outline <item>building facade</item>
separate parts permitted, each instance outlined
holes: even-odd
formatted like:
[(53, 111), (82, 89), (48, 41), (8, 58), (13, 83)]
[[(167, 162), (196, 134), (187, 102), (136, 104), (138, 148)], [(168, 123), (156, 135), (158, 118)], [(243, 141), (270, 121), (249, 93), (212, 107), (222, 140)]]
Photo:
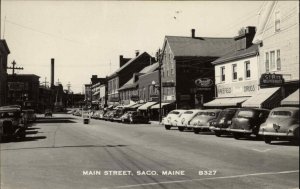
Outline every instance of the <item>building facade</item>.
[(120, 64), (121, 67), (111, 75), (108, 78), (108, 104), (111, 105), (115, 104), (119, 104), (121, 103), (119, 93), (119, 88), (123, 86), (125, 84), (132, 78), (134, 73), (139, 73), (142, 69), (151, 64), (155, 61), (153, 57), (151, 57), (147, 52), (143, 52), (145, 53), (139, 54), (137, 53), (135, 58), (133, 58), (127, 62), (123, 65)]
[(196, 37), (194, 28), (190, 37), (172, 36), (165, 36), (164, 43), (162, 50), (162, 98), (163, 102), (174, 102), (177, 109), (178, 108), (198, 108), (203, 106), (203, 103), (210, 101), (214, 95), (214, 66), (210, 63), (225, 54), (231, 51), (234, 45), (234, 41), (233, 38), (218, 38)]
[(6, 105), (7, 103), (7, 67), (7, 57), (10, 52), (9, 49), (5, 40), (0, 40), (0, 106)]
[(270, 1), (264, 3), (259, 14), (259, 22), (256, 36), (253, 41), (254, 43), (259, 44), (259, 51), (260, 55), (259, 64), (259, 69), (261, 76), (261, 87), (268, 88), (276, 86), (282, 88), (283, 96), (287, 96), (299, 89), (299, 2), (295, 1)]
[(8, 80), (7, 78), (8, 84), (8, 104), (18, 104), (24, 107), (31, 108), (37, 110), (39, 101), (39, 76), (32, 74), (15, 74), (13, 75), (8, 75)]

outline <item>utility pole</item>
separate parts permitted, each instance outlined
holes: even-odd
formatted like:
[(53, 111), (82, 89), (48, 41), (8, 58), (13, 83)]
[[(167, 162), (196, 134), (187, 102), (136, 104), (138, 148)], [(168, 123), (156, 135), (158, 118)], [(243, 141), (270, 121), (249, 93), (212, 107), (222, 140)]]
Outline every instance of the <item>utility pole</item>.
[(47, 88), (47, 84), (50, 82), (47, 81), (47, 77), (45, 77), (45, 81), (41, 83), (44, 84), (45, 88)]
[(70, 93), (70, 91), (71, 85), (69, 81), (67, 85), (68, 93)]
[(159, 72), (159, 79), (158, 77), (159, 81), (159, 123), (161, 122), (162, 114), (162, 110), (161, 106), (162, 96), (161, 98), (162, 94), (162, 90), (161, 92), (162, 88), (161, 73), (162, 62), (163, 54), (163, 50), (162, 53), (160, 49), (158, 50), (158, 54), (159, 70), (158, 68)]
[(18, 63), (15, 62), (15, 59), (12, 63), (13, 66), (11, 67), (7, 67), (7, 69), (12, 69), (12, 75), (16, 74), (15, 73), (15, 70), (21, 70), (25, 69), (22, 67), (18, 67), (14, 66)]

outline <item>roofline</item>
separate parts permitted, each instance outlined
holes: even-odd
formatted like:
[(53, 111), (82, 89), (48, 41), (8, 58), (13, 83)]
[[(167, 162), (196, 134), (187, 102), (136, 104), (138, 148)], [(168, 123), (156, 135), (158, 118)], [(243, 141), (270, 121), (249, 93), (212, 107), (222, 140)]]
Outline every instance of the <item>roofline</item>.
[(7, 44), (5, 39), (1, 39), (2, 43), (3, 41), (4, 46), (6, 49), (9, 55), (10, 53), (10, 51)]
[(257, 50), (252, 52), (251, 52), (237, 56), (238, 57), (231, 57), (218, 61), (218, 60), (211, 62), (213, 65), (222, 64), (220, 63), (225, 63), (235, 60), (239, 60), (245, 58), (247, 58), (253, 56), (253, 57), (259, 53), (259, 51)]
[(32, 76), (40, 78), (40, 76), (33, 74), (13, 74), (15, 75), (11, 74), (8, 74), (9, 78), (11, 76)]
[(234, 39), (234, 37), (202, 37), (198, 36), (200, 37), (196, 37), (192, 38), (194, 37), (184, 36), (173, 36), (167, 35), (164, 37), (168, 38), (166, 37), (175, 37), (188, 38), (197, 39), (201, 38), (205, 38), (208, 39), (206, 38), (213, 39)]

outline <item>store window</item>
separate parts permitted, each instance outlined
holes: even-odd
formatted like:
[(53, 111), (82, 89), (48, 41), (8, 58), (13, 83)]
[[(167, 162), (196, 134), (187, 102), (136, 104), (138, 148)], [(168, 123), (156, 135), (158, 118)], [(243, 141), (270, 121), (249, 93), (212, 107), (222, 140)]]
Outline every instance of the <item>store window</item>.
[(271, 71), (275, 71), (276, 66), (275, 65), (275, 51), (271, 51), (270, 54), (270, 69)]
[(246, 78), (250, 78), (251, 76), (250, 62), (251, 61), (246, 61), (245, 64), (245, 66)]
[(268, 73), (270, 69), (269, 66), (269, 54), (270, 53), (266, 52), (265, 62), (266, 72)]
[(237, 66), (238, 65), (234, 64), (232, 66), (232, 76), (233, 80), (237, 80)]
[(225, 80), (225, 67), (221, 67), (220, 70), (221, 68), (221, 81), (224, 82)]

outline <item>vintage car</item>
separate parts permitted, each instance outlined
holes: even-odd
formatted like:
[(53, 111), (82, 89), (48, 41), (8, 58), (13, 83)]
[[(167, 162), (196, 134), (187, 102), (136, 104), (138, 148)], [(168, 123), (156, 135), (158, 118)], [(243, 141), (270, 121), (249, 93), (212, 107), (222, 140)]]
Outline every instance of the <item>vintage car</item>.
[(130, 124), (135, 123), (149, 123), (149, 117), (145, 116), (138, 112), (134, 111), (133, 111), (128, 114), (129, 116), (129, 122)]
[(162, 123), (165, 127), (165, 129), (170, 130), (170, 129), (173, 125), (172, 124), (173, 121), (178, 118), (178, 116), (182, 114), (182, 113), (186, 111), (187, 110), (177, 109), (175, 110), (173, 110), (167, 114), (167, 116), (163, 118)]
[(112, 115), (113, 114), (115, 110), (108, 110), (103, 116), (103, 120), (106, 120), (107, 121), (111, 119)]
[(217, 118), (211, 122), (209, 129), (213, 131), (214, 131), (215, 135), (219, 137), (220, 136), (224, 134), (230, 134), (227, 132), (227, 128), (231, 125), (233, 116), (234, 116), (238, 109), (239, 108), (227, 108), (223, 110), (219, 113), (219, 114)]
[(256, 135), (258, 138), (259, 128), (260, 130), (260, 125), (265, 122), (268, 116), (270, 111), (266, 109), (256, 108), (242, 108), (237, 111), (235, 115), (232, 119), (232, 123), (227, 130), (228, 131), (232, 133), (234, 138), (237, 139), (250, 136), (252, 134)]
[(25, 138), (26, 136), (26, 130), (27, 126), (26, 121), (25, 121), (23, 116), (22, 115), (21, 107), (16, 105), (17, 106), (4, 106), (0, 107), (0, 121), (1, 129), (0, 127), (1, 138), (6, 138), (10, 139), (19, 137), (21, 138)]
[(181, 116), (178, 122), (177, 123), (178, 130), (182, 132), (183, 131), (186, 129), (191, 129), (191, 127), (189, 127), (189, 122), (193, 119), (196, 114), (204, 110), (196, 109), (192, 109), (190, 110), (186, 110)]
[(124, 123), (129, 123), (130, 121), (130, 115), (135, 112), (137, 111), (129, 111), (125, 113), (119, 118), (121, 118), (121, 122)]
[(34, 110), (32, 109), (27, 109), (22, 111), (24, 115), (25, 116), (26, 116), (28, 122), (35, 122), (37, 118)]
[(298, 141), (299, 139), (299, 108), (297, 107), (279, 107), (271, 110), (270, 114), (265, 123), (262, 124), (260, 128), (259, 135), (263, 135), (265, 143), (271, 143), (272, 140), (283, 140)]
[(211, 121), (215, 120), (221, 111), (221, 109), (205, 109), (207, 110), (203, 110), (197, 113), (194, 117), (189, 123), (189, 127), (193, 128), (194, 133), (197, 134), (201, 131), (204, 130), (209, 130), (210, 125)]
[(124, 111), (126, 110), (122, 109), (118, 109), (113, 113), (112, 117), (112, 121), (119, 122), (121, 122), (121, 117), (125, 112)]

